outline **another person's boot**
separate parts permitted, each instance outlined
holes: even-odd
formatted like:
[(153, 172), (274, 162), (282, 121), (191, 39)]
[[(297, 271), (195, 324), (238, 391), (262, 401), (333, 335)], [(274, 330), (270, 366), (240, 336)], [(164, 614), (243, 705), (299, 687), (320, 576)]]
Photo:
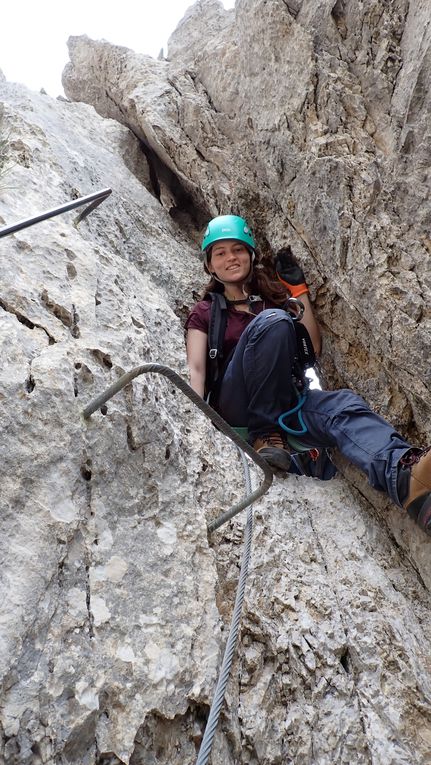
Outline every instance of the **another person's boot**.
[(403, 506), (423, 531), (431, 536), (431, 447), (421, 451), (413, 451), (401, 460), (402, 466), (409, 468), (410, 472), (409, 487), (408, 493)]
[(279, 431), (272, 433), (258, 436), (253, 443), (253, 448), (273, 467), (283, 471), (288, 471), (291, 463), (290, 453), (286, 442)]

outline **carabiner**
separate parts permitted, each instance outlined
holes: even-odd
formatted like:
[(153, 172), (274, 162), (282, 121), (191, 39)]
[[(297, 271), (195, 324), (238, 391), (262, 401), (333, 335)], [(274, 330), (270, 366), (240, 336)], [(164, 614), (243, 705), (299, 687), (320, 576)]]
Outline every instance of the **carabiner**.
[[(287, 299), (286, 305), (286, 309), (291, 316), (293, 321), (300, 321), (303, 317), (305, 311), (305, 307), (302, 301), (297, 298), (292, 297)], [(289, 310), (289, 304), (292, 304), (292, 310)]]

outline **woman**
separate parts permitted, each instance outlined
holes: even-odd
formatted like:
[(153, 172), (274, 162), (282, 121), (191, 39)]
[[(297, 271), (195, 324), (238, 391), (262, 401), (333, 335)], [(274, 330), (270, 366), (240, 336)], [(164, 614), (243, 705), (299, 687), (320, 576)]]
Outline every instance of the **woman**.
[[(293, 414), (304, 379), (298, 372), (298, 353), (297, 336), (292, 315), (283, 308), (289, 295), (300, 299), (305, 309), (301, 322), (307, 329), (316, 353), (320, 352), (320, 331), (313, 314), (303, 273), (286, 248), (279, 252), (276, 262), (278, 282), (273, 281), (256, 259), (255, 241), (246, 221), (238, 216), (227, 215), (214, 218), (208, 225), (202, 244), (204, 268), (212, 276), (202, 300), (193, 307), (187, 320), (187, 352), (192, 389), (204, 397), (208, 367), (208, 337), (211, 314), (211, 292), (222, 293), (227, 303), (227, 322), (223, 345), (225, 363), (212, 404), (231, 426), (248, 426), (249, 442), (275, 468), (288, 471), (292, 465), (285, 431), (299, 431)], [(354, 464), (366, 473), (371, 486), (386, 493), (398, 506), (403, 507), (425, 532), (431, 536), (431, 446), (423, 450), (411, 446), (382, 418), (371, 410), (361, 397), (349, 390), (328, 391), (306, 390), (300, 401), (300, 424), (306, 440), (317, 448), (336, 447)]]

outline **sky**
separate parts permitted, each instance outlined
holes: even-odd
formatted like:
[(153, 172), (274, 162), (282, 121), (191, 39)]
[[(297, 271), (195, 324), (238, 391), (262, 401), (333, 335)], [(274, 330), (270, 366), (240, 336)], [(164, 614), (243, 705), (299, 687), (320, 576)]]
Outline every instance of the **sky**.
[[(61, 73), (68, 60), (68, 53), (66, 43), (69, 36), (85, 34), (94, 39), (104, 39), (115, 44), (127, 46), (137, 52), (157, 57), (162, 47), (167, 53), (167, 40), (193, 0), (125, 0), (115, 2), (108, 0), (54, 0), (6, 0), (2, 6), (0, 32), (0, 68), (9, 81), (21, 82), (37, 92), (43, 87), (50, 96), (62, 95)], [(222, 0), (225, 9), (234, 7), (234, 0)]]

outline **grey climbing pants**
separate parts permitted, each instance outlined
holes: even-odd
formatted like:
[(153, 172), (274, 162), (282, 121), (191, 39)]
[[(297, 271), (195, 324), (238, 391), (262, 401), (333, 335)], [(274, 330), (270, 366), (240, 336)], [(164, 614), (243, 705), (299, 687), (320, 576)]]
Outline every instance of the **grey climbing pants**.
[[(223, 378), (219, 399), (219, 409), (223, 417), (233, 426), (248, 426), (251, 443), (258, 436), (278, 430), (278, 416), (292, 408), (297, 399), (292, 384), (293, 363), (296, 352), (296, 336), (291, 317), (282, 309), (267, 309), (258, 315), (243, 332)], [(303, 439), (317, 447), (335, 447), (347, 458), (367, 475), (370, 485), (388, 495), (400, 507), (406, 496), (399, 496), (398, 468), (399, 460), (412, 447), (386, 420), (374, 413), (360, 396), (349, 390), (326, 391), (308, 390), (302, 413), (308, 431)]]

